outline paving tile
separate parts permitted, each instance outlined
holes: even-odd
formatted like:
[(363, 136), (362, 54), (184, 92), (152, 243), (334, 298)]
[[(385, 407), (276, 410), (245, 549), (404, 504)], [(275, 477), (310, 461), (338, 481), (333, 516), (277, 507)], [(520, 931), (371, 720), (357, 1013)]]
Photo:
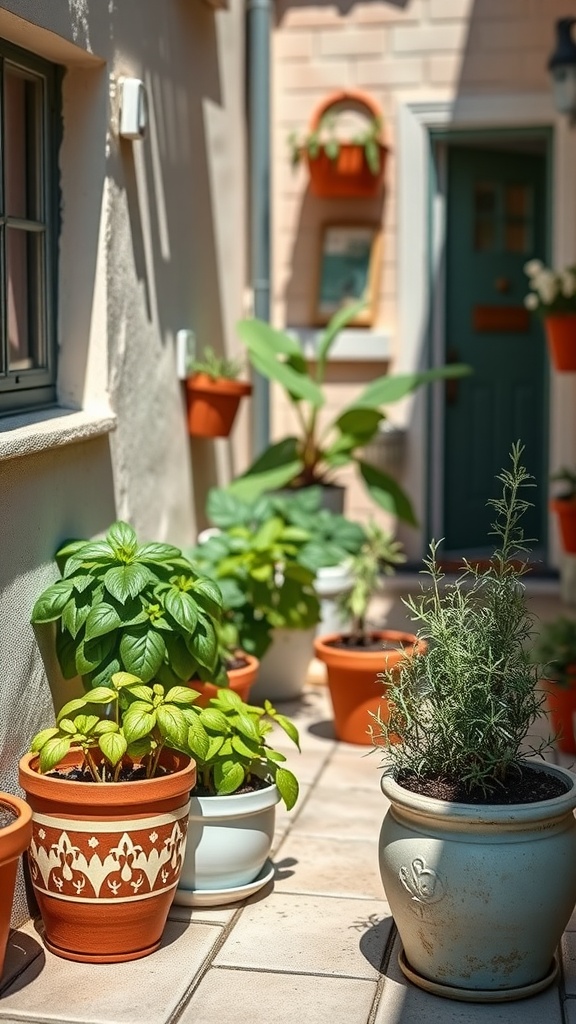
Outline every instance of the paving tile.
[(342, 899), (331, 897), (292, 895), (275, 892), (260, 903), (249, 902), (214, 960), (214, 965), (276, 971), (300, 972), (360, 978), (378, 978), (393, 922), (388, 905), (385, 901)]
[(275, 833), (285, 835), (289, 829), (293, 827), (303, 812), (313, 788), (310, 784), (300, 784), (299, 798), (295, 806), (289, 812), (282, 801), (276, 806), (275, 826)]
[(321, 836), (332, 836), (336, 838), (349, 837), (359, 839), (369, 839), (377, 841), (385, 809), (384, 799), (379, 789), (353, 789), (329, 788), (323, 785), (317, 785), (292, 826), (294, 834), (303, 834)]
[(396, 959), (401, 943), (397, 940), (393, 948), (374, 1024), (434, 1024), (545, 1024), (562, 1024), (560, 997), (557, 984), (533, 998), (497, 1004), (466, 1003), (442, 998), (430, 994), (407, 981), (400, 970)]
[(51, 1024), (61, 1021), (76, 1024), (147, 1024), (164, 1024), (178, 1007), (196, 974), (200, 971), (222, 933), (221, 928), (198, 924), (185, 925), (175, 921), (168, 921), (162, 946), (156, 953), (130, 963), (101, 965), (72, 963), (45, 951), (45, 960), (41, 969), (37, 970), (39, 957), (4, 994), (0, 1003), (0, 1021)]
[(221, 907), (194, 907), (180, 906), (173, 904), (169, 913), (169, 920), (176, 921), (186, 924), (192, 923), (197, 924), (201, 923), (215, 925), (222, 927), (229, 925), (238, 911), (239, 906), (244, 905), (236, 903)]
[(299, 835), (291, 831), (275, 858), (276, 875), (275, 891), (308, 893), (326, 895), (382, 899), (383, 889), (378, 866), (377, 843), (364, 840), (338, 840)]
[(319, 781), (322, 786), (328, 786), (338, 789), (364, 788), (381, 794), (380, 783), (382, 773), (380, 752), (369, 753), (371, 747), (355, 747), (350, 751), (345, 750), (346, 744), (341, 744), (327, 763), (320, 777)]
[(212, 1024), (216, 1021), (233, 1022), (233, 1024), (305, 1024), (334, 1024), (340, 1022), (347, 1024), (366, 1024), (376, 989), (376, 983), (364, 980), (320, 977), (307, 975), (264, 973), (260, 974), (249, 971), (212, 968), (203, 979), (190, 1004), (179, 1019), (179, 1024)]
[(564, 1003), (564, 1024), (576, 1024), (576, 998), (567, 998)]

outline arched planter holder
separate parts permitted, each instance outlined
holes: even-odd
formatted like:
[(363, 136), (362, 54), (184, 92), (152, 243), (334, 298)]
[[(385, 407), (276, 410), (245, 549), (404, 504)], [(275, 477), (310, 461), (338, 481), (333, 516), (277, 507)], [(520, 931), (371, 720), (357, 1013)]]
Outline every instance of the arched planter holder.
[[(379, 167), (375, 174), (369, 165), (364, 145), (354, 142), (340, 142), (336, 156), (330, 157), (321, 143), (317, 155), (312, 156), (306, 146), (303, 151), (310, 176), (310, 189), (314, 196), (324, 198), (373, 198), (378, 195), (382, 187), (388, 150), (380, 137), (375, 139)], [(371, 119), (382, 121), (382, 112), (378, 105), (368, 94), (358, 90), (342, 90), (330, 94), (314, 109), (309, 126), (309, 134), (317, 132), (323, 119), (329, 112), (349, 108), (359, 110)]]

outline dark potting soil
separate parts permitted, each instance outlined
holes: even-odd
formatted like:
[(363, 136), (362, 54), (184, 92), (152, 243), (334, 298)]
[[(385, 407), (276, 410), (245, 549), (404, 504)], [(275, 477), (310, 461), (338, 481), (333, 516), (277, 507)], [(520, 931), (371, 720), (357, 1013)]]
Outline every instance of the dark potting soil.
[(369, 652), (392, 651), (402, 650), (409, 645), (401, 641), (389, 641), (374, 633), (366, 633), (357, 636), (352, 634), (342, 634), (338, 640), (331, 641), (327, 646), (337, 649), (365, 651)]
[[(270, 787), (271, 783), (258, 777), (253, 777), (250, 782), (246, 782), (237, 790), (231, 795), (236, 795), (249, 793), (259, 791)], [(192, 795), (201, 797), (214, 795), (211, 791), (198, 782), (192, 791)]]
[(469, 790), (460, 782), (441, 777), (427, 778), (405, 776), (398, 779), (399, 784), (409, 791), (445, 801), (483, 805), (492, 805), (525, 804), (553, 798), (567, 792), (568, 788), (562, 779), (545, 772), (535, 770), (528, 765), (521, 765), (509, 772), (504, 785), (495, 787), (490, 793), (486, 794), (478, 788)]
[(247, 658), (240, 656), (236, 656), (226, 660), (226, 664), (225, 666), (227, 671), (236, 670), (241, 669), (247, 667), (248, 663)]
[[(79, 767), (75, 767), (64, 771), (60, 771), (56, 769), (46, 773), (48, 777), (55, 778), (67, 781), (80, 782), (95, 782), (89, 771)], [(131, 766), (130, 764), (122, 767), (117, 782), (129, 782), (142, 780), (146, 778), (146, 768), (142, 765)], [(114, 783), (113, 772), (108, 765), (104, 769), (104, 782)], [(156, 778), (169, 774), (166, 769), (161, 766), (157, 769)], [(102, 779), (102, 775), (103, 765), (98, 765), (98, 773)]]

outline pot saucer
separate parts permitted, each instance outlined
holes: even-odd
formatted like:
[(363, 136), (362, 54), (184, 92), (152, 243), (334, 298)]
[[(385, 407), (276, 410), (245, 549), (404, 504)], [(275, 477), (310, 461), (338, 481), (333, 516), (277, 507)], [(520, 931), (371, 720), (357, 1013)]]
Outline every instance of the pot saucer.
[(415, 971), (407, 960), (403, 948), (398, 955), (398, 963), (404, 975), (413, 983), (419, 987), (435, 995), (455, 1000), (467, 1002), (491, 1003), (512, 1001), (530, 997), (546, 989), (555, 979), (558, 973), (558, 962), (554, 959), (545, 977), (537, 982), (522, 986), (508, 989), (489, 990), (475, 989), (465, 989), (432, 981)]
[(266, 885), (274, 877), (274, 866), (269, 858), (267, 859), (261, 871), (252, 882), (237, 887), (218, 889), (190, 890), (177, 888), (173, 903), (180, 906), (204, 907), (221, 906), (240, 901), (254, 894)]

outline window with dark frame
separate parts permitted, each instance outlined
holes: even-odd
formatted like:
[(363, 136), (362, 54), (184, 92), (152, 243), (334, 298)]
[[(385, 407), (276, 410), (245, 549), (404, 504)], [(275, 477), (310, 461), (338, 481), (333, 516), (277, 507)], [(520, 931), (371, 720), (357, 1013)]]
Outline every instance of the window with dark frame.
[(49, 406), (56, 401), (55, 275), (56, 271), (58, 188), (57, 161), (58, 135), (60, 128), (59, 103), (59, 68), (0, 39), (0, 415)]

